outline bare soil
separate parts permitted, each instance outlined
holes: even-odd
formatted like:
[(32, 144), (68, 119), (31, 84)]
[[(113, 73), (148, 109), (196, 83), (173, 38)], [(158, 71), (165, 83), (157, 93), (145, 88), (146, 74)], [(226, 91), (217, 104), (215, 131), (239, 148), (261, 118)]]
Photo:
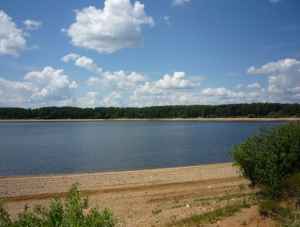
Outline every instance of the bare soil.
[[(239, 185), (246, 185), (250, 182), (238, 176), (238, 172), (236, 168), (232, 167), (232, 163), (210, 165), (150, 170), (103, 173), (63, 175), (17, 177), (0, 178), (0, 198), (6, 202), (5, 207), (11, 215), (12, 219), (16, 219), (18, 214), (24, 209), (25, 203), (31, 207), (35, 204), (40, 204), (47, 205), (52, 197), (56, 195), (63, 197), (75, 181), (80, 183), (79, 189), (84, 196), (89, 196), (91, 207), (99, 202), (101, 208), (108, 207), (113, 209), (119, 222), (117, 226), (143, 226), (147, 227), (158, 226), (166, 226), (171, 222), (185, 218), (195, 214), (199, 214), (207, 212), (219, 206), (225, 205), (228, 201), (219, 199), (226, 195), (226, 191), (231, 195), (241, 193)], [(257, 205), (254, 205), (232, 216), (218, 220), (213, 223), (208, 223), (200, 226), (228, 226), (232, 227), (239, 226), (276, 226), (270, 219), (259, 216)], [(236, 202), (235, 198), (231, 198), (229, 202), (232, 203)], [(247, 188), (242, 193), (251, 191)]]

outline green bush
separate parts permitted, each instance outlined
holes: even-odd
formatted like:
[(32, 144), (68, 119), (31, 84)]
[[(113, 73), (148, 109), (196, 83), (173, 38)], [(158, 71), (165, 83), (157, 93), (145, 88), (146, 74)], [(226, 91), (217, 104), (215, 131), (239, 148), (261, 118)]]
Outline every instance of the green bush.
[(238, 145), (233, 146), (229, 153), (234, 160), (234, 165), (239, 167), (242, 175), (251, 181), (251, 186), (257, 186), (262, 189), (262, 192), (267, 196), (271, 198), (278, 198), (282, 192), (282, 180), (300, 171), (300, 121), (296, 123), (290, 123), (286, 125), (280, 125), (270, 129), (264, 127), (260, 127), (260, 133), (249, 138), (244, 142)]
[(107, 208), (106, 208), (100, 212), (98, 205), (90, 210), (90, 212), (86, 215), (84, 215), (83, 210), (89, 208), (88, 202), (88, 198), (81, 200), (81, 192), (77, 191), (78, 186), (78, 182), (72, 185), (72, 186), (66, 197), (64, 206), (60, 199), (56, 197), (51, 200), (49, 207), (47, 207), (40, 205), (36, 205), (31, 212), (26, 204), (23, 212), (19, 214), (19, 218), (15, 222), (11, 221), (10, 217), (7, 211), (3, 208), (4, 202), (0, 200), (0, 227), (24, 227), (22, 226), (31, 227), (112, 227), (116, 225), (117, 221), (114, 216), (114, 212)]

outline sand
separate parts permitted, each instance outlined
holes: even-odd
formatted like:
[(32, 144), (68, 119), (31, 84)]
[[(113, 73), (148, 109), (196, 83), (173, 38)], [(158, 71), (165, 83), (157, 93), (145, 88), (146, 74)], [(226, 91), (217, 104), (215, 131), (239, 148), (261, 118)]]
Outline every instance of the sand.
[[(73, 182), (77, 182), (80, 184), (79, 189), (84, 196), (89, 196), (91, 207), (99, 202), (101, 208), (108, 207), (114, 210), (119, 223), (118, 226), (164, 226), (173, 221), (188, 217), (192, 214), (200, 214), (214, 207), (216, 202), (213, 198), (217, 196), (224, 196), (226, 191), (230, 193), (237, 193), (241, 184), (247, 185), (249, 182), (243, 178), (239, 177), (237, 168), (232, 166), (232, 163), (223, 163), (221, 164), (205, 165), (185, 167), (147, 170), (81, 174), (57, 175), (33, 176), (11, 177), (0, 178), (0, 198), (6, 202), (5, 207), (11, 215), (12, 219), (16, 219), (18, 214), (24, 209), (24, 205), (27, 204), (32, 208), (34, 204), (39, 204), (48, 205), (51, 198), (55, 195), (63, 197), (70, 188)], [(253, 207), (245, 212), (242, 217), (238, 216), (232, 219), (225, 219), (214, 224), (216, 226), (239, 226), (242, 219), (257, 223), (257, 208)], [(202, 201), (210, 201), (205, 204)], [(158, 215), (155, 211), (159, 211)]]

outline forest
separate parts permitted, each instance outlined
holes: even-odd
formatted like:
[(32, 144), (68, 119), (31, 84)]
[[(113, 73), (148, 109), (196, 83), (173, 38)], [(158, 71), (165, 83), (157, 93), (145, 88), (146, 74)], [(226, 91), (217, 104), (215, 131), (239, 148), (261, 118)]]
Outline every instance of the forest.
[(290, 117), (295, 116), (300, 117), (300, 105), (297, 103), (293, 104), (273, 103), (246, 103), (242, 104), (207, 105), (188, 105), (160, 106), (144, 107), (140, 108), (136, 107), (106, 107), (84, 108), (66, 106), (62, 107), (44, 107), (32, 109), (31, 108), (5, 107), (0, 107), (0, 119), (103, 119), (132, 118), (145, 118), (149, 119), (170, 118), (196, 118), (200, 117), (205, 118), (228, 118), (247, 117), (251, 118), (258, 117), (267, 117), (271, 118)]

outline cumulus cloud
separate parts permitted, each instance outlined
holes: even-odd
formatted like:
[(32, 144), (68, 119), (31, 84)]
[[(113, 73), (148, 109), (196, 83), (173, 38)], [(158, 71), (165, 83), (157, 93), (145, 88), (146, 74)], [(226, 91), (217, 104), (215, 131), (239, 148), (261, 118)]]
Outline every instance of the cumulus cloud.
[(137, 1), (132, 6), (130, 0), (105, 0), (103, 11), (92, 6), (80, 10), (76, 10), (76, 22), (71, 25), (68, 29), (62, 29), (62, 31), (72, 38), (71, 43), (76, 46), (98, 51), (100, 53), (112, 53), (126, 47), (136, 47), (142, 44), (143, 38), (140, 33), (142, 25), (154, 26), (154, 22), (152, 18), (147, 16), (144, 10), (144, 5)]
[(168, 93), (163, 89), (156, 88), (156, 87), (151, 85), (151, 83), (147, 82), (143, 85), (141, 85), (134, 91), (134, 95), (135, 97), (147, 95), (164, 95)]
[[(72, 53), (61, 58), (61, 60), (65, 62), (69, 62), (71, 60), (75, 61), (75, 64), (76, 66), (84, 68), (89, 71), (96, 74), (102, 78), (103, 76), (104, 78), (104, 72), (103, 74), (102, 68), (98, 68), (98, 67), (93, 61), (93, 60), (84, 56), (82, 57), (79, 55)], [(98, 77), (97, 79), (99, 79)]]
[[(290, 59), (286, 59), (280, 60), (276, 62), (272, 62), (268, 63), (257, 69), (253, 66), (248, 69), (248, 74), (269, 74), (268, 81), (269, 85), (268, 86), (268, 92), (271, 94), (284, 94), (287, 96), (280, 96), (282, 97), (277, 96), (277, 99), (285, 98), (285, 101), (290, 100), (291, 102), (291, 97), (297, 98), (300, 93), (298, 88), (300, 88), (300, 62), (295, 59)], [(276, 101), (281, 101), (280, 99)]]
[(270, 0), (271, 3), (276, 3), (282, 1), (280, 0)]
[(111, 107), (120, 106), (120, 102), (123, 98), (121, 94), (122, 93), (116, 92), (112, 92), (112, 93), (105, 97), (103, 99), (100, 103), (100, 105), (103, 105), (107, 107)]
[(94, 108), (95, 106), (99, 106), (100, 102), (100, 99), (102, 99), (102, 96), (97, 92), (88, 92), (86, 96), (87, 97), (79, 98), (76, 100), (77, 104), (77, 106), (84, 108)]
[(72, 53), (70, 54), (69, 54), (61, 58), (62, 61), (65, 62), (69, 62), (70, 60), (74, 60), (74, 61), (78, 59), (79, 57), (80, 59), (80, 55), (79, 55)]
[(223, 87), (215, 88), (206, 88), (199, 91), (191, 92), (188, 93), (181, 90), (154, 90), (154, 87), (149, 84), (141, 87), (135, 91), (133, 96), (130, 97), (130, 106), (138, 106), (136, 107), (159, 105), (191, 105), (195, 104), (208, 105), (235, 103), (265, 102), (266, 100), (267, 92), (263, 89), (253, 92), (234, 92), (227, 89)]
[(182, 5), (187, 2), (190, 2), (190, 0), (172, 0), (172, 5), (174, 6), (178, 6)]
[(96, 77), (90, 77), (87, 82), (88, 85), (93, 86), (99, 85), (111, 89), (115, 89), (124, 90), (133, 89), (140, 83), (145, 82), (149, 79), (145, 76), (143, 76), (135, 72), (133, 72), (128, 75), (122, 70), (114, 72), (107, 72), (109, 71), (104, 72), (103, 69), (98, 67), (93, 61), (93, 60), (84, 56), (82, 57), (78, 55), (74, 54), (70, 54), (65, 56), (60, 60), (67, 62), (70, 60), (74, 60), (76, 66), (84, 68), (93, 73), (97, 75)]
[(0, 10), (0, 28), (1, 26), (0, 33), (0, 55), (4, 55), (7, 54), (17, 58), (18, 56), (19, 58), (19, 54), (18, 52), (26, 49), (26, 41), (23, 37), (22, 29), (18, 29), (16, 25), (12, 20), (4, 11)]
[(63, 70), (56, 70), (48, 66), (41, 71), (35, 71), (27, 73), (24, 77), (24, 81), (11, 81), (0, 77), (0, 88), (3, 92), (1, 102), (0, 104), (6, 106), (28, 106), (37, 104), (38, 106), (55, 105), (59, 106), (66, 105), (70, 105), (74, 103), (73, 92), (78, 86), (75, 81), (69, 83), (68, 76), (63, 74)]
[(30, 91), (32, 92), (37, 91), (37, 87), (33, 84), (29, 82), (22, 82), (6, 80), (6, 79), (0, 77), (0, 86), (4, 87), (5, 88), (10, 89), (16, 92), (21, 91)]
[(239, 89), (243, 87), (243, 85), (242, 84), (238, 84), (236, 87), (236, 89)]
[[(143, 85), (140, 86), (134, 90), (133, 94), (130, 98), (130, 105), (133, 106), (166, 105), (173, 105), (180, 104), (178, 97), (174, 94), (184, 89), (190, 89), (198, 87), (200, 85), (200, 81), (203, 80), (203, 76), (196, 76), (186, 77), (184, 72), (174, 72), (174, 76), (170, 76), (167, 74), (161, 79), (157, 81), (151, 82), (147, 82)], [(159, 104), (157, 102), (160, 100)]]
[(25, 24), (28, 30), (37, 30), (42, 24), (43, 23), (39, 21), (35, 21), (27, 19), (28, 20), (23, 21), (23, 24)]
[(44, 68), (41, 72), (36, 72), (36, 71), (28, 73), (25, 75), (24, 79), (36, 84), (39, 85), (39, 89), (32, 94), (31, 98), (36, 99), (41, 99), (50, 100), (48, 99), (61, 100), (70, 99), (72, 95), (72, 91), (76, 89), (78, 86), (75, 81), (74, 81), (70, 83), (68, 79), (68, 76), (63, 74), (63, 70), (56, 70), (48, 66)]
[(126, 90), (131, 89), (133, 89), (137, 86), (137, 82), (138, 83), (144, 82), (148, 80), (145, 76), (142, 76), (134, 72), (127, 76), (125, 72), (122, 69), (121, 71), (110, 73), (112, 72), (106, 72), (102, 75), (104, 75), (104, 77), (102, 81), (103, 86), (113, 89)]
[[(180, 88), (184, 89), (193, 88), (199, 86), (200, 86), (201, 82), (193, 83), (186, 77), (184, 72), (174, 72), (173, 78), (167, 74), (165, 75), (163, 79), (161, 79), (154, 83), (154, 85), (156, 88), (165, 89), (174, 89)], [(191, 79), (192, 81), (196, 79), (197, 81), (197, 77), (192, 77)], [(202, 77), (198, 77), (198, 80), (202, 80)]]
[(261, 87), (258, 83), (254, 83), (254, 84), (247, 85), (248, 88), (253, 89), (257, 89)]

